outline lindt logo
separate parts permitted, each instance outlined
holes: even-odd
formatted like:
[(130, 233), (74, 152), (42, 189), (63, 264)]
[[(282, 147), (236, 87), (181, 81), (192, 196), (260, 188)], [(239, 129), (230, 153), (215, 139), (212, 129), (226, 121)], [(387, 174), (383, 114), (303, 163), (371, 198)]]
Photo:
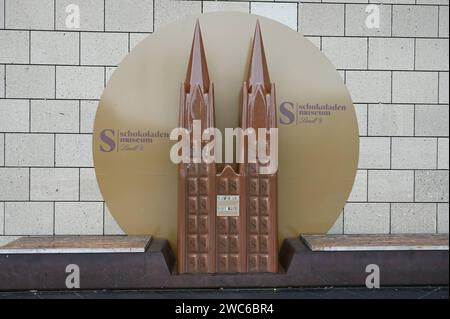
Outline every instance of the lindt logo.
[(150, 130), (143, 131), (139, 130), (119, 130), (110, 128), (106, 128), (101, 131), (99, 136), (101, 141), (100, 147), (100, 151), (107, 153), (117, 151), (136, 151), (140, 152), (144, 151), (146, 144), (152, 144), (157, 139), (169, 139), (169, 133), (159, 131), (159, 130), (154, 131)]

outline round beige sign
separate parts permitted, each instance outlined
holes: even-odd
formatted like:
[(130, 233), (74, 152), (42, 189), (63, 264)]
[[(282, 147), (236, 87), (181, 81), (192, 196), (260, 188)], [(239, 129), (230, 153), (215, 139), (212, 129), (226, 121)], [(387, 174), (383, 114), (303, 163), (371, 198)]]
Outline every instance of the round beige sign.
[(245, 80), (256, 19), (260, 20), (270, 75), (277, 88), (277, 124), (279, 129), (278, 194), (279, 244), (284, 238), (297, 236), (301, 233), (325, 233), (335, 223), (351, 191), (355, 177), (359, 151), (358, 127), (354, 108), (349, 94), (340, 76), (334, 67), (316, 47), (302, 35), (273, 20), (243, 13), (221, 12), (186, 18), (163, 28), (145, 39), (125, 58), (112, 76), (101, 98), (95, 121), (93, 144), (95, 170), (101, 192), (114, 218), (126, 234), (151, 234), (156, 237), (169, 239), (172, 248), (176, 250), (177, 224), (177, 165), (170, 160), (170, 149), (175, 142), (169, 139), (170, 130), (178, 126), (180, 87), (185, 77), (196, 18), (200, 19), (210, 76), (215, 88), (216, 125), (220, 130), (237, 127), (242, 85)]

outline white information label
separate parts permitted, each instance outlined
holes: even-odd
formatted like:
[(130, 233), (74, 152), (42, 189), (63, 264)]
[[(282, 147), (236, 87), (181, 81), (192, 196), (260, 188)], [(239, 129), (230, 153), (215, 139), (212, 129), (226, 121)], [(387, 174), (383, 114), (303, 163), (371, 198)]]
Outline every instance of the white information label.
[(239, 216), (239, 196), (237, 195), (217, 195), (217, 216)]

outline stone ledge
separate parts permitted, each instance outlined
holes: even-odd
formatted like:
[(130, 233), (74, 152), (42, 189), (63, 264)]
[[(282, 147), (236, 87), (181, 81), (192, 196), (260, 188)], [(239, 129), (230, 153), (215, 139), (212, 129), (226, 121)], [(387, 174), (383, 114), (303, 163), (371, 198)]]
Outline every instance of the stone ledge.
[(145, 252), (135, 253), (75, 253), (7, 254), (0, 252), (0, 291), (25, 290), (66, 290), (65, 282), (68, 275), (65, 271), (68, 264), (77, 264), (80, 269), (80, 289), (150, 289), (173, 288), (241, 288), (288, 287), (365, 286), (366, 266), (373, 263), (380, 267), (381, 286), (396, 286), (449, 285), (449, 250), (357, 251), (313, 251), (299, 238), (285, 240), (280, 250), (280, 274), (260, 273), (236, 274), (188, 274), (178, 275), (175, 271), (175, 258), (166, 240), (153, 239)]
[(41, 236), (37, 237), (21, 237), (5, 245), (0, 247), (0, 254), (72, 254), (95, 253), (144, 253), (151, 242), (151, 236)]
[(425, 250), (449, 250), (449, 235), (423, 234), (402, 234), (380, 235), (302, 235), (301, 238), (312, 251), (390, 251)]

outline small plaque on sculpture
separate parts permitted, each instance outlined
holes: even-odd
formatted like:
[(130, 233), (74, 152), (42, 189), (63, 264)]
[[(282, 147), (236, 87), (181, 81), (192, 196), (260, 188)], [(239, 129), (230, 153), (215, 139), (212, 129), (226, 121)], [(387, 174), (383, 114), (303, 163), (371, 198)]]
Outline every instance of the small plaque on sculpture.
[(237, 195), (218, 195), (217, 198), (217, 216), (229, 217), (232, 216), (239, 216), (239, 196)]

